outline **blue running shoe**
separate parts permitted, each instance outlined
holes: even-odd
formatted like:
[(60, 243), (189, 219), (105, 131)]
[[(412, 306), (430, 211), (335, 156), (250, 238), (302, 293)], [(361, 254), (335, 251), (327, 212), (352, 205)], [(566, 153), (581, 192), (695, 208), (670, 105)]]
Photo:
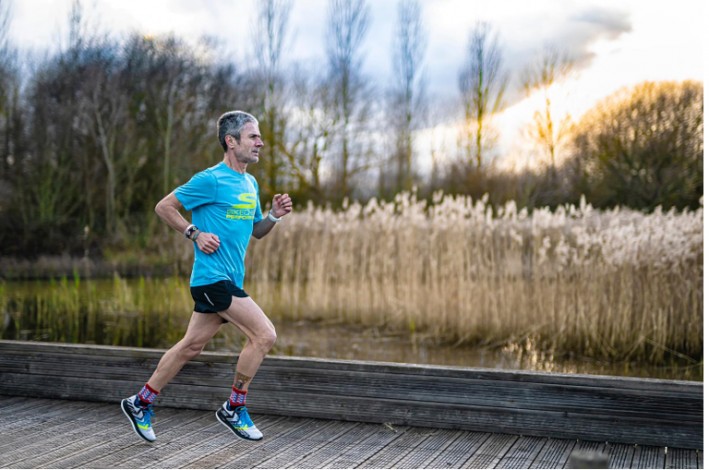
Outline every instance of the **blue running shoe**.
[(151, 405), (144, 407), (140, 406), (139, 400), (135, 394), (134, 396), (121, 400), (121, 408), (130, 421), (136, 434), (147, 441), (152, 442), (156, 440), (156, 437), (151, 424), (151, 418), (154, 413)]
[(227, 400), (216, 413), (217, 419), (239, 437), (244, 439), (257, 441), (263, 439), (263, 434), (257, 428), (252, 421), (246, 408), (242, 406), (230, 411), (228, 406), (229, 402)]

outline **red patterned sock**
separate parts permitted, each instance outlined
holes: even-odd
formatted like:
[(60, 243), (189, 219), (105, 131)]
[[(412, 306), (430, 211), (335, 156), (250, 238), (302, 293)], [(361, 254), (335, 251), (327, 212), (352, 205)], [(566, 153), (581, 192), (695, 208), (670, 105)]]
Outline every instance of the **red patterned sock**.
[(245, 406), (245, 402), (247, 393), (247, 391), (238, 389), (232, 386), (232, 391), (229, 400), (229, 406), (230, 410), (234, 409), (241, 406)]
[(153, 403), (159, 393), (159, 392), (155, 390), (146, 383), (137, 396), (138, 400), (140, 401), (140, 405), (144, 407), (149, 405)]

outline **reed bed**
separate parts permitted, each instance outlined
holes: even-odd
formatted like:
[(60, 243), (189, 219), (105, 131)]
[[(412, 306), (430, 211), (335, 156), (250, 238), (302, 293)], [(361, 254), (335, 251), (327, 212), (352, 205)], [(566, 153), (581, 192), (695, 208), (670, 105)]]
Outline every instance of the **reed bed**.
[(514, 202), (492, 209), (485, 198), (475, 201), (468, 197), (435, 195), (431, 204), (407, 193), (388, 203), (372, 200), (368, 204), (351, 203), (336, 211), (311, 205), (280, 223), (276, 234), (252, 243), (247, 261), (247, 289), (267, 311), (289, 319), (313, 319), (361, 324), (426, 335), (445, 342), (482, 344), (544, 352), (548, 357), (577, 355), (614, 360), (638, 360), (661, 363), (671, 357), (700, 361), (702, 353), (703, 210), (643, 213), (620, 208), (602, 212), (581, 201), (580, 205), (529, 211), (517, 208)]
[[(517, 208), (513, 202), (495, 209), (484, 199), (438, 195), (430, 203), (402, 193), (392, 202), (351, 203), (335, 210), (310, 206), (287, 217), (270, 237), (253, 241), (247, 259), (246, 289), (273, 319), (325, 321), (361, 325), (453, 344), (487, 345), (521, 355), (542, 355), (545, 362), (577, 356), (618, 361), (664, 364), (676, 360), (685, 364), (701, 362), (703, 341), (703, 210), (642, 213), (625, 209), (600, 211), (587, 204), (529, 211)], [(193, 304), (185, 277), (85, 280), (76, 275), (48, 282), (0, 283), (0, 310), (3, 314), (3, 337), (10, 338), (168, 348), (182, 337)], [(156, 252), (182, 266), (191, 265), (191, 251), (183, 239), (170, 233)], [(230, 348), (244, 338), (227, 328), (210, 344), (209, 349)]]
[(85, 280), (74, 274), (73, 278), (63, 277), (57, 280), (14, 283), (0, 283), (0, 312), (4, 312), (3, 338), (78, 343), (94, 343), (107, 345), (168, 348), (183, 336), (193, 303), (185, 279), (174, 277), (159, 279), (148, 279), (141, 277), (133, 282), (115, 275), (112, 280)]

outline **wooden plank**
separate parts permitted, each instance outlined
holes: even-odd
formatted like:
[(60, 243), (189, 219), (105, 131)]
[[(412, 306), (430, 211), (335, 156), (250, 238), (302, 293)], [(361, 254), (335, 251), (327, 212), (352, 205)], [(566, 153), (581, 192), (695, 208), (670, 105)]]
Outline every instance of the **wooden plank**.
[[(122, 427), (119, 422), (112, 430), (111, 435), (123, 434), (121, 439), (99, 439), (97, 444), (92, 446), (93, 436), (81, 441), (86, 446), (76, 452), (67, 454), (46, 464), (56, 468), (76, 468), (80, 467), (105, 468), (97, 466), (95, 462), (99, 460), (120, 462), (129, 457), (135, 457), (144, 452), (152, 452), (156, 445), (143, 445), (142, 440), (134, 433), (127, 419)], [(177, 435), (183, 434), (203, 418), (204, 412), (193, 410), (186, 410), (175, 415), (174, 421), (163, 420), (159, 429), (155, 426), (158, 444), (170, 440)]]
[[(117, 423), (109, 430), (84, 437), (75, 446), (64, 448), (60, 454), (50, 459), (48, 456), (40, 462), (33, 462), (33, 466), (40, 466), (56, 468), (74, 468), (107, 457), (117, 463), (124, 463), (120, 460), (116, 460), (116, 453), (133, 448), (134, 454), (144, 452), (148, 448), (154, 451), (154, 444), (146, 443), (134, 433), (126, 419), (125, 427)], [(187, 429), (200, 419), (193, 414), (189, 415), (181, 414), (176, 416), (174, 422), (176, 428)], [(170, 434), (161, 433), (159, 438), (166, 439)], [(119, 436), (112, 439), (113, 436)]]
[(2, 459), (4, 464), (8, 466), (18, 466), (24, 468), (32, 468), (31, 462), (39, 457), (40, 458), (47, 456), (51, 457), (63, 453), (66, 449), (76, 445), (81, 446), (82, 440), (86, 435), (90, 435), (107, 431), (108, 427), (103, 423), (92, 422), (84, 426), (71, 425), (72, 423), (65, 425), (61, 431), (51, 435), (42, 434), (34, 436), (32, 442), (25, 442), (23, 445), (7, 451), (3, 453)]
[(478, 449), (474, 455), (463, 464), (463, 468), (492, 468), (497, 465), (520, 436), (505, 434), (492, 434)]
[[(377, 364), (354, 361), (329, 361), (309, 359), (280, 357), (267, 359), (265, 364), (274, 370), (290, 371), (295, 376), (303, 372), (325, 370), (330, 375), (338, 371), (348, 374), (380, 372), (385, 377), (405, 375), (407, 379), (418, 376), (427, 379), (433, 377), (496, 382), (518, 382), (522, 381), (526, 384), (554, 384), (570, 387), (578, 386), (583, 387), (607, 388), (613, 390), (635, 390), (641, 396), (658, 389), (673, 393), (678, 396), (685, 392), (690, 399), (701, 387), (701, 383), (677, 381), (662, 381), (650, 379), (640, 379), (594, 376), (555, 375), (543, 373), (523, 373), (511, 371), (500, 371), (377, 363)], [(25, 348), (43, 349), (53, 357), (60, 353), (80, 357), (101, 356), (102, 360), (138, 360), (149, 369), (160, 357), (163, 351), (134, 348), (119, 348), (79, 345), (58, 345), (47, 343), (32, 343), (0, 341), (0, 349), (6, 354), (12, 350), (21, 355), (28, 355), (34, 362), (42, 351), (28, 353)], [(213, 353), (203, 353), (194, 363), (212, 364), (206, 367), (214, 374), (213, 366), (219, 364), (233, 366), (236, 356)], [(72, 361), (64, 360), (65, 367), (71, 367)]]
[[(76, 433), (83, 423), (85, 416), (95, 416), (101, 409), (103, 405), (83, 403), (79, 402), (66, 404), (62, 402), (53, 401), (50, 408), (54, 413), (42, 413), (16, 418), (16, 421), (2, 426), (2, 444), (0, 444), (0, 467), (11, 462), (35, 456), (38, 449), (43, 450), (63, 443), (70, 432)], [(33, 436), (30, 440), (29, 435)]]
[(539, 468), (550, 469), (564, 468), (572, 451), (576, 444), (576, 441), (568, 439), (548, 439), (537, 456), (532, 462), (529, 468), (535, 469)]
[[(680, 403), (669, 403), (661, 393), (655, 393), (651, 390), (639, 391), (634, 390), (626, 391), (588, 385), (584, 387), (563, 385), (550, 385), (531, 382), (526, 384), (523, 393), (513, 387), (511, 383), (499, 380), (488, 380), (427, 378), (423, 379), (414, 375), (389, 375), (379, 372), (357, 373), (337, 371), (323, 376), (314, 371), (302, 370), (278, 371), (267, 367), (258, 384), (259, 388), (281, 391), (285, 388), (281, 385), (286, 375), (292, 381), (302, 384), (305, 392), (315, 392), (330, 395), (345, 394), (349, 385), (365, 384), (360, 395), (364, 398), (371, 397), (386, 399), (399, 399), (413, 403), (434, 401), (443, 404), (456, 404), (473, 398), (478, 405), (510, 408), (525, 407), (534, 404), (535, 409), (547, 411), (567, 410), (575, 405), (580, 413), (591, 414), (598, 409), (623, 417), (644, 416), (644, 409), (651, 408), (656, 418), (676, 419), (676, 413), (696, 409), (701, 403), (700, 397), (696, 396)], [(698, 422), (699, 418), (693, 415), (694, 420)]]
[(374, 429), (366, 438), (358, 442), (356, 445), (343, 449), (337, 457), (329, 461), (323, 463), (319, 468), (356, 468), (387, 446), (400, 437), (405, 433), (407, 428), (396, 428), (392, 426), (366, 424), (370, 429)]
[(22, 398), (24, 399), (19, 399), (17, 403), (4, 409), (0, 417), (0, 425), (28, 416), (36, 416), (41, 412), (45, 410), (51, 409), (53, 405), (52, 400), (35, 401), (28, 398)]
[[(340, 423), (335, 421), (312, 420), (305, 425), (301, 426), (292, 432), (288, 432), (268, 440), (260, 441), (258, 446), (254, 446), (252, 450), (227, 462), (221, 466), (227, 467), (250, 468), (254, 468), (263, 462), (269, 459), (276, 454), (287, 454), (292, 456), (291, 450), (295, 449), (299, 450), (304, 448), (303, 444), (308, 444), (312, 445), (325, 439), (330, 432), (337, 429)], [(189, 468), (194, 468), (192, 464)]]
[[(14, 410), (22, 409), (25, 406), (31, 406), (31, 401), (27, 397), (9, 396), (0, 395), (0, 412), (5, 413)], [(0, 419), (2, 416), (0, 414)]]
[[(340, 459), (344, 452), (354, 449), (360, 450), (363, 446), (363, 443), (373, 435), (385, 428), (382, 426), (373, 424), (357, 423), (355, 426), (336, 436), (331, 436), (329, 441), (316, 448), (299, 460), (294, 460), (289, 464), (289, 468), (332, 468), (331, 462), (335, 460)], [(260, 468), (266, 468), (270, 461), (260, 464)]]
[(630, 468), (640, 469), (653, 468), (664, 468), (665, 464), (665, 451), (664, 447), (656, 447), (637, 445), (635, 450)]
[[(66, 404), (62, 401), (59, 406), (55, 400), (48, 408), (38, 406), (36, 415), (12, 415), (6, 417), (7, 421), (0, 424), (0, 457), (8, 450), (26, 444), (28, 432), (40, 430), (42, 434), (52, 434), (61, 432), (69, 423), (77, 423), (82, 415), (92, 410), (98, 409), (105, 405), (95, 403), (73, 402)], [(45, 413), (48, 409), (54, 410), (53, 414)], [(62, 413), (57, 412), (58, 408)]]
[[(577, 441), (571, 453), (578, 452), (600, 453), (604, 452), (605, 448), (605, 442), (585, 441)], [(565, 463), (564, 468), (575, 468), (571, 466), (571, 458)]]
[(490, 438), (491, 434), (479, 432), (460, 432), (459, 430), (457, 439), (449, 445), (444, 451), (438, 455), (425, 466), (428, 468), (461, 468), (465, 462), (469, 460), (485, 441)]
[[(86, 372), (86, 368), (85, 367), (81, 367), (80, 370), (84, 371), (86, 373), (91, 373), (91, 371)], [(211, 368), (207, 367), (210, 369), (209, 372), (212, 376), (214, 373), (214, 372), (213, 368)], [(649, 393), (645, 390), (642, 391), (643, 395), (647, 396), (648, 394)], [(231, 373), (231, 371), (228, 372), (230, 373), (226, 376), (229, 377), (230, 377)], [(290, 371), (292, 372), (296, 369), (291, 368)], [(504, 383), (503, 385), (504, 387), (502, 388), (508, 388)], [(198, 371), (193, 371), (194, 374), (198, 373)], [(152, 366), (152, 364), (151, 364), (147, 364), (145, 365)], [(158, 358), (154, 358), (155, 361)], [(491, 390), (494, 391), (498, 391), (496, 390)]]
[(7, 431), (17, 426), (21, 426), (23, 420), (28, 420), (39, 423), (43, 418), (47, 419), (53, 415), (67, 412), (63, 409), (59, 408), (50, 400), (44, 400), (35, 404), (28, 400), (28, 401), (6, 410), (0, 416), (0, 429)]
[(250, 452), (266, 440), (270, 440), (282, 433), (297, 421), (292, 418), (267, 416), (253, 416), (265, 436), (264, 441), (252, 442), (237, 439), (230, 431), (210, 417), (208, 421), (210, 424), (198, 434), (185, 438), (180, 437), (176, 441), (179, 449), (151, 466), (161, 468), (178, 468), (182, 467), (213, 468), (221, 466), (236, 456), (246, 452)]
[[(611, 413), (605, 416), (581, 414), (570, 411), (553, 413), (546, 411), (498, 408), (466, 405), (446, 405), (437, 403), (417, 404), (395, 400), (321, 396), (318, 401), (303, 406), (291, 413), (297, 416), (314, 415), (329, 419), (355, 419), (368, 422), (376, 422), (386, 415), (390, 423), (414, 426), (425, 426), (434, 423), (436, 427), (447, 429), (484, 430), (500, 433), (517, 433), (521, 428), (528, 435), (544, 437), (579, 438), (602, 440), (610, 439), (622, 442), (635, 442), (640, 441), (665, 445), (701, 445), (700, 436), (686, 430), (686, 423), (674, 422), (672, 426), (666, 422), (657, 422), (652, 419), (627, 421)], [(285, 404), (297, 398), (297, 393), (283, 392), (279, 395), (263, 394), (253, 398), (252, 404), (264, 413), (277, 413)]]
[(666, 459), (664, 468), (671, 469), (694, 469), (699, 468), (698, 463), (697, 450), (685, 449), (668, 448), (667, 451)]
[(547, 440), (546, 438), (524, 436), (520, 436), (515, 442), (497, 465), (496, 468), (510, 469), (525, 468), (529, 468), (540, 452)]
[(609, 468), (630, 468), (632, 463), (636, 448), (634, 445), (611, 443), (607, 443), (604, 448), (603, 452), (609, 456)]
[[(239, 438), (216, 420), (213, 413), (206, 414), (190, 428), (168, 440), (155, 442), (159, 445), (151, 445), (147, 451), (129, 458), (122, 460), (118, 466), (125, 468), (168, 468), (166, 461), (175, 457), (190, 460), (207, 455), (208, 450), (221, 449), (238, 449), (242, 446), (247, 447), (252, 443)], [(266, 430), (269, 423), (269, 419), (261, 419)]]
[(403, 458), (397, 462), (393, 468), (423, 468), (427, 467), (429, 462), (433, 461), (441, 453), (445, 453), (447, 448), (454, 442), (457, 435), (457, 431), (441, 430), (429, 430), (429, 436), (414, 449)]
[(398, 438), (394, 440), (388, 445), (359, 464), (356, 468), (393, 468), (398, 462), (406, 457), (411, 451), (428, 437), (428, 431), (422, 430), (415, 428), (407, 428), (405, 432)]
[[(555, 384), (606, 387), (616, 389), (636, 390), (642, 392), (659, 387), (674, 393), (688, 392), (693, 393), (692, 389), (701, 388), (701, 382), (671, 381), (653, 379), (582, 375), (578, 374), (554, 374), (543, 372), (511, 371), (454, 367), (377, 363), (377, 369), (386, 374), (400, 374), (425, 376), (474, 378), (485, 380), (500, 380), (527, 383), (548, 383)], [(164, 351), (153, 349), (71, 344), (41, 343), (33, 342), (0, 340), (0, 350), (4, 354), (13, 351), (25, 354), (29, 348), (39, 353), (55, 354), (59, 351), (67, 351), (78, 356), (112, 356), (131, 357), (143, 360), (158, 360)], [(280, 357), (270, 357), (266, 360), (274, 366), (281, 364), (287, 370), (295, 364), (301, 365), (308, 369), (341, 370), (371, 372), (372, 363), (363, 361), (336, 361), (308, 358)], [(205, 352), (197, 359), (212, 363), (234, 364), (238, 355), (232, 354)]]
[[(83, 418), (67, 425), (67, 429), (48, 438), (41, 439), (36, 445), (25, 446), (25, 450), (32, 449), (33, 455), (14, 462), (26, 468), (34, 468), (42, 466), (48, 466), (54, 468), (58, 467), (54, 462), (86, 452), (102, 444), (116, 434), (116, 429), (122, 429), (124, 433), (122, 436), (125, 440), (128, 436), (136, 445), (144, 442), (132, 430), (127, 420), (122, 414), (108, 415), (100, 410), (93, 416), (85, 414)], [(164, 422), (177, 421), (177, 415), (167, 417)]]
[[(303, 462), (307, 460), (313, 460), (317, 462), (331, 458), (332, 454), (328, 452), (332, 446), (335, 448), (340, 447), (336, 442), (356, 430), (358, 423), (335, 422), (328, 429), (326, 433), (317, 433), (308, 435), (302, 438), (298, 438), (293, 444), (288, 446), (284, 449), (279, 449), (279, 452), (257, 463), (253, 468), (313, 468), (313, 466), (304, 465)], [(326, 455), (319, 455), (322, 451)]]

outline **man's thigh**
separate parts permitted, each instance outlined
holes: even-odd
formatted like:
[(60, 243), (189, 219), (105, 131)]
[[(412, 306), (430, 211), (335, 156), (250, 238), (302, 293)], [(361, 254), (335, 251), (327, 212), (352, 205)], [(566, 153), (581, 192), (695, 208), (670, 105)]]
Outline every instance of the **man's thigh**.
[(255, 303), (251, 297), (239, 297), (233, 296), (231, 306), (225, 311), (219, 313), (220, 316), (236, 326), (249, 337), (258, 336), (276, 331), (272, 323), (259, 306)]
[(185, 339), (191, 342), (200, 343), (206, 343), (216, 334), (223, 323), (222, 317), (215, 313), (202, 313), (197, 311), (193, 312), (185, 334)]

